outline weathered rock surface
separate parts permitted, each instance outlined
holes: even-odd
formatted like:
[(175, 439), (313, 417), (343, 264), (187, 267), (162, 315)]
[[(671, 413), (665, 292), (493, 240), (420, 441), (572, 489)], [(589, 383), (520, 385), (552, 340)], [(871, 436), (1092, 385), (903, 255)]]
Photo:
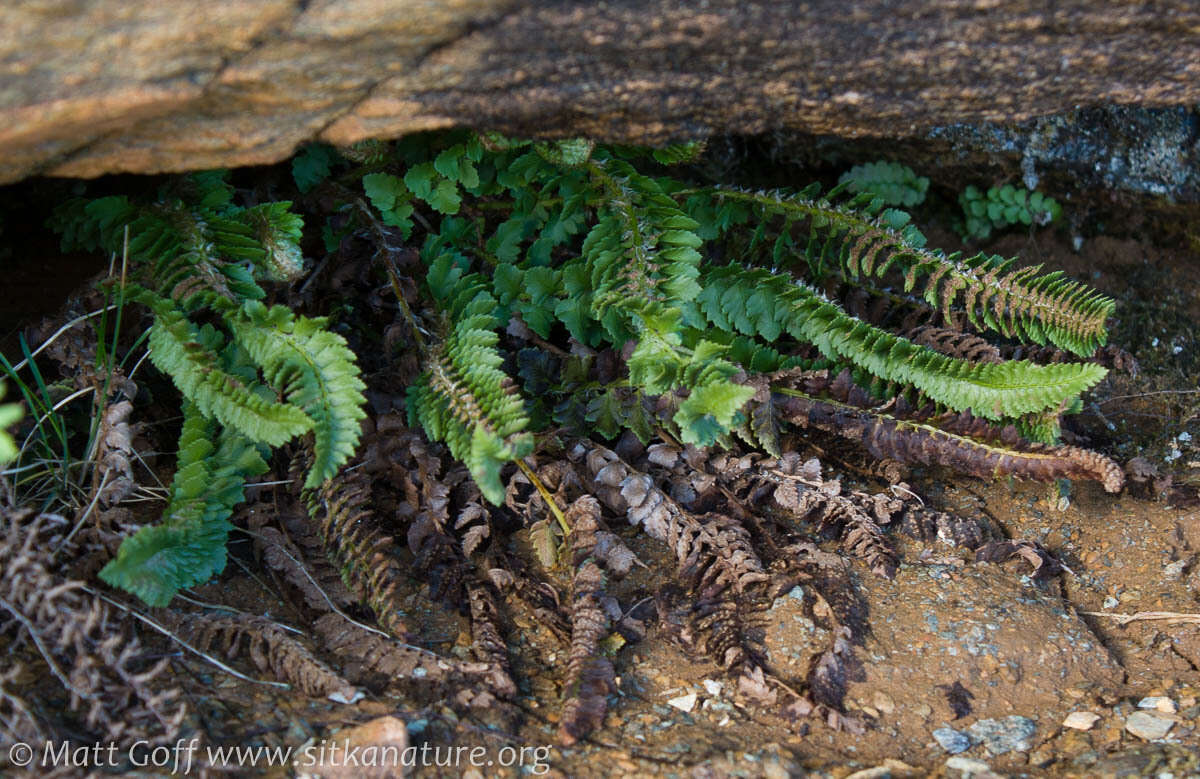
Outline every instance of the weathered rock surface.
[(770, 134), (770, 156), (779, 161), (813, 168), (844, 160), (900, 159), (924, 175), (936, 171), (939, 180), (1009, 178), (1031, 189), (1042, 188), (1050, 192), (1122, 191), (1146, 198), (1163, 198), (1179, 204), (1200, 203), (1200, 106), (1159, 109), (1111, 105), (1074, 109), (1021, 122), (957, 124), (935, 127), (908, 138), (841, 138), (783, 131)]
[(339, 144), (460, 123), (522, 134), (588, 134), (612, 140), (650, 142), (720, 132), (754, 132), (779, 128), (843, 135), (904, 136), (954, 122), (1015, 121), (1089, 104), (1183, 105), (1200, 101), (1200, 7), (1186, 0), (1135, 3), (1064, 0), (1051, 6), (1030, 0), (997, 3), (980, 0), (822, 0), (788, 4), (734, 0), (616, 0), (604, 3), (501, 0), (214, 0), (200, 5), (127, 0), (10, 0), (0, 5), (0, 183), (35, 174), (90, 176), (117, 171), (149, 172), (273, 162), (288, 156), (299, 143), (317, 139)]

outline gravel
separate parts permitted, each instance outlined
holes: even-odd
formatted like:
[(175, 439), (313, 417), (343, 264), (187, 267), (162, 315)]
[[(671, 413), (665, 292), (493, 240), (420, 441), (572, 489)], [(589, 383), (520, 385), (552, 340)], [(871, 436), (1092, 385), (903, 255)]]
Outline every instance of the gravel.
[(932, 735), (939, 745), (949, 754), (956, 754), (965, 751), (971, 747), (971, 740), (966, 734), (945, 726), (932, 731)]
[(977, 721), (967, 730), (973, 743), (982, 743), (991, 755), (999, 755), (1014, 751), (1029, 751), (1032, 747), (1032, 740), (1036, 732), (1037, 725), (1031, 719), (1021, 716), (1011, 715), (1002, 719), (986, 719)]

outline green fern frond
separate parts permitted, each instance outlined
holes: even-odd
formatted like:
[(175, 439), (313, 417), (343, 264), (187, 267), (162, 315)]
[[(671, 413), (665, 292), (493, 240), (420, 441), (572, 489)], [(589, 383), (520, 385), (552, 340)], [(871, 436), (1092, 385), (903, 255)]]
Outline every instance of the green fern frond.
[(179, 455), (170, 502), (159, 525), (144, 527), (121, 543), (117, 556), (98, 573), (106, 583), (133, 593), (151, 606), (165, 606), (179, 590), (202, 583), (223, 570), (226, 560), (225, 543), (232, 526), (228, 520), (234, 507), (244, 500), (244, 479), (263, 474), (268, 467), (253, 443), (227, 428), (214, 438), (215, 426), (196, 405), (184, 401), (184, 422), (179, 445)]
[(329, 478), (353, 455), (361, 434), (360, 422), (365, 416), (364, 384), (353, 356), (342, 337), (325, 329), (326, 320), (297, 316), (284, 306), (267, 307), (255, 301), (246, 303), (232, 321), (234, 337), (262, 369), (265, 380), (287, 399), (286, 408), (300, 409), (309, 418), (314, 436), (314, 463), (304, 484), (305, 488), (316, 487)]
[(595, 142), (587, 139), (576, 138), (552, 142), (534, 144), (535, 151), (545, 159), (555, 165), (566, 167), (580, 167), (588, 162), (595, 147)]
[(299, 244), (302, 237), (303, 219), (291, 211), (291, 201), (280, 201), (261, 204), (236, 213), (235, 218), (249, 228), (252, 245), (239, 255), (252, 260), (265, 278), (274, 281), (287, 282), (296, 280), (304, 271), (304, 259)]
[(504, 488), (498, 476), (506, 462), (527, 456), (533, 449), (533, 436), (526, 430), (530, 425), (524, 403), (513, 380), (501, 369), (504, 359), (497, 348), (499, 320), (495, 314), (499, 304), (487, 289), (485, 280), (477, 274), (462, 277), (462, 269), (446, 257), (431, 267), (428, 282), (453, 324), (445, 339), (434, 347), (418, 380), (409, 388), (408, 401), (410, 423), (422, 425), (431, 439), (446, 442), (453, 455), (465, 464), (484, 495), (495, 504), (503, 501)]
[(627, 163), (618, 160), (590, 163), (589, 170), (607, 197), (596, 223), (583, 242), (582, 253), (587, 266), (593, 291), (593, 314), (604, 326), (614, 340), (620, 342), (636, 335), (647, 327), (666, 333), (676, 331), (681, 323), (677, 312), (680, 305), (701, 292), (698, 283), (701, 239), (694, 233), (699, 224), (685, 214), (654, 180), (639, 174)]
[(665, 165), (676, 165), (694, 162), (702, 156), (706, 148), (706, 141), (690, 141), (653, 149), (650, 155), (658, 162)]
[[(266, 469), (255, 444), (278, 446), (312, 429), (316, 462), (304, 486), (317, 487), (349, 459), (357, 445), (365, 401), (354, 358), (342, 338), (325, 329), (325, 320), (298, 317), (280, 305), (270, 309), (257, 301), (266, 295), (256, 279), (292, 280), (303, 270), (299, 244), (303, 222), (286, 201), (238, 208), (224, 172), (205, 172), (167, 183), (153, 204), (138, 204), (120, 196), (64, 204), (53, 220), (67, 244), (123, 254), (129, 261), (128, 300), (145, 304), (155, 316), (147, 340), (152, 363), (169, 376), (184, 396), (185, 424), (171, 505), (162, 525), (144, 528), (123, 543), (117, 558), (104, 569), (105, 580), (136, 593), (153, 606), (166, 604), (178, 589), (206, 580), (224, 567), (229, 512), (242, 498), (243, 478)], [(192, 319), (200, 313), (209, 321), (202, 325)]]
[(924, 201), (929, 185), (929, 178), (917, 176), (912, 169), (899, 163), (880, 160), (855, 166), (845, 173), (839, 179), (839, 183), (845, 185), (852, 193), (870, 193), (883, 199), (887, 205), (910, 207), (917, 205)]
[(906, 213), (883, 207), (883, 202), (868, 195), (836, 203), (837, 190), (819, 198), (812, 188), (797, 194), (782, 192), (754, 192), (720, 188), (709, 191), (716, 201), (739, 201), (757, 210), (763, 218), (783, 217), (788, 225), (808, 225), (809, 231), (804, 254), (815, 268), (833, 263), (852, 280), (864, 275), (882, 276), (893, 267), (904, 276), (905, 291), (913, 291), (921, 278), (925, 279), (922, 294), (926, 301), (949, 317), (954, 306), (961, 305), (973, 326), (1042, 344), (1050, 343), (1085, 357), (1107, 341), (1106, 321), (1113, 309), (1114, 301), (1057, 272), (1039, 275), (1041, 266), (1014, 269), (1015, 260), (981, 254), (966, 259), (925, 248), (925, 238), (912, 226)]
[(946, 356), (858, 320), (810, 288), (785, 276), (760, 269), (748, 270), (735, 264), (713, 270), (703, 278), (704, 290), (697, 302), (700, 309), (714, 326), (774, 341), (784, 332), (799, 341), (814, 344), (826, 358), (852, 364), (885, 381), (915, 388), (932, 400), (958, 411), (968, 410), (988, 420), (1061, 409), (1064, 404), (1103, 378), (1107, 369), (1091, 363), (1039, 365), (1023, 361), (996, 363), (974, 363)]
[[(21, 406), (17, 404), (0, 404), (0, 466), (5, 465), (18, 457), (19, 451), (7, 428), (17, 422), (22, 416)], [(0, 381), (0, 398), (4, 396), (5, 389), (4, 384)]]
[(164, 298), (144, 293), (138, 298), (150, 307), (156, 316), (149, 335), (150, 359), (158, 369), (170, 376), (185, 398), (196, 405), (202, 413), (254, 441), (272, 446), (278, 446), (313, 427), (313, 421), (301, 408), (264, 397), (242, 379), (223, 369), (219, 353), (225, 338), (211, 326), (197, 328), (176, 305)]

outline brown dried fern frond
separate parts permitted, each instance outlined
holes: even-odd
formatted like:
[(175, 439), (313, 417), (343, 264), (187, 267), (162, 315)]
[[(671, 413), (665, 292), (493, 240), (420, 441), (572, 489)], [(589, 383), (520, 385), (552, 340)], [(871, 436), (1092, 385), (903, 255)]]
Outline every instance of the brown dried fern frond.
[[(251, 528), (254, 534), (255, 547), (266, 565), (277, 572), (301, 594), (308, 606), (318, 611), (346, 608), (357, 601), (342, 580), (338, 572), (328, 563), (322, 548), (307, 548), (303, 549), (279, 528), (261, 525), (257, 520), (266, 519), (259, 511), (251, 514)], [(280, 521), (283, 527), (296, 524)], [(309, 524), (305, 517), (302, 524)], [(318, 539), (305, 538), (311, 542)]]
[(474, 580), (467, 588), (468, 601), (470, 609), (472, 640), (472, 654), (479, 661), (488, 665), (492, 669), (488, 676), (490, 690), (499, 697), (508, 699), (516, 696), (517, 688), (512, 676), (507, 649), (500, 630), (499, 608), (488, 585)]
[(953, 357), (973, 362), (1003, 363), (1000, 349), (977, 335), (948, 328), (929, 325), (923, 325), (902, 333), (906, 337), (917, 344), (926, 346), (940, 353)]
[(567, 521), (571, 528), (572, 578), (571, 615), (572, 629), (562, 713), (558, 733), (562, 744), (571, 745), (600, 726), (607, 710), (607, 696), (616, 690), (615, 673), (612, 662), (601, 653), (600, 645), (611, 629), (610, 619), (601, 605), (605, 592), (606, 579), (594, 556), (601, 507), (594, 497), (585, 495), (577, 499), (566, 511)]
[(324, 697), (339, 703), (353, 703), (362, 697), (362, 693), (315, 656), (307, 647), (279, 624), (265, 617), (248, 614), (225, 615), (189, 614), (176, 625), (203, 651), (220, 650), (228, 659), (245, 653), (260, 671), (271, 673), (276, 679), (292, 685), (303, 694), (312, 697)]
[(731, 517), (711, 513), (699, 518), (687, 511), (659, 488), (649, 476), (630, 467), (614, 451), (582, 439), (571, 446), (568, 457), (583, 466), (591, 482), (591, 490), (614, 512), (625, 515), (632, 525), (640, 525), (647, 534), (667, 545), (676, 558), (680, 572), (690, 586), (710, 597), (728, 589), (740, 594), (764, 583), (769, 579), (744, 527)]
[(776, 485), (771, 497), (777, 506), (795, 517), (839, 529), (843, 549), (853, 557), (864, 560), (875, 574), (893, 579), (898, 563), (897, 557), (884, 536), (881, 526), (889, 524), (895, 515), (904, 510), (903, 501), (891, 495), (881, 494), (870, 495), (855, 491), (843, 492), (841, 481), (822, 479), (820, 462), (814, 457), (802, 463), (799, 454), (790, 451), (776, 463), (766, 463), (760, 472), (761, 478)]
[(325, 649), (341, 657), (353, 660), (364, 671), (381, 674), (393, 682), (408, 682), (426, 685), (456, 682), (471, 682), (480, 687), (487, 688), (495, 667), (487, 662), (465, 661), (450, 657), (443, 657), (432, 651), (398, 641), (350, 621), (335, 612), (320, 616), (313, 624), (314, 631), (321, 639)]
[[(162, 676), (170, 660), (165, 658), (152, 662), (126, 622), (116, 616), (101, 598), (88, 591), (85, 584), (61, 574), (51, 552), (63, 544), (65, 520), (56, 516), (4, 510), (0, 516), (0, 627), (13, 640), (32, 644), (45, 666), (69, 694), (69, 710), (82, 714), (82, 726), (98, 737), (127, 747), (142, 739), (153, 745), (166, 744), (176, 737), (188, 710), (179, 700), (180, 690), (165, 683)], [(19, 726), (23, 719), (14, 711), (12, 722)], [(4, 737), (15, 738), (18, 733), (0, 733)], [(15, 706), (17, 698), (8, 698), (9, 706)]]
[(863, 445), (875, 458), (891, 458), (908, 464), (941, 465), (985, 479), (1004, 476), (1048, 482), (1058, 478), (1088, 479), (1100, 482), (1107, 492), (1119, 492), (1125, 482), (1121, 467), (1104, 455), (1075, 447), (1032, 443), (1021, 439), (1013, 428), (999, 429), (966, 412), (930, 418), (906, 411), (900, 403), (888, 413), (881, 409), (868, 407), (869, 397), (852, 385), (846, 372), (831, 383), (822, 370), (795, 377), (801, 389), (776, 388), (776, 406), (784, 419), (802, 428), (815, 427)]
[(27, 743), (39, 743), (49, 739), (51, 735), (38, 719), (29, 703), (17, 688), (26, 673), (26, 667), (20, 663), (14, 663), (5, 671), (0, 671), (0, 745), (10, 745), (18, 742)]
[[(894, 517), (905, 510), (904, 501), (892, 494), (869, 494), (843, 488), (840, 481), (821, 477), (821, 463), (815, 457), (805, 461), (795, 452), (788, 452), (779, 458), (750, 454), (738, 456), (724, 453), (713, 454), (690, 448), (683, 450), (664, 444), (649, 447), (647, 460), (672, 470), (674, 483), (692, 493), (692, 501), (712, 500), (707, 495), (736, 502), (746, 512), (766, 501), (793, 518), (814, 523), (818, 528), (836, 530), (840, 535), (843, 549), (853, 557), (864, 560), (877, 574), (890, 579), (894, 574), (898, 559), (884, 536), (882, 527), (892, 522)], [(797, 534), (796, 528), (790, 526), (789, 534)], [(704, 492), (705, 478), (711, 486)]]
[[(404, 640), (409, 634), (398, 599), (398, 592), (404, 577), (399, 563), (395, 557), (393, 539), (381, 531), (371, 507), (370, 476), (354, 469), (355, 459), (319, 488), (304, 493), (310, 516), (318, 526), (327, 557), (339, 568), (344, 585), (365, 605), (371, 608), (380, 624), (395, 637)], [(306, 453), (292, 462), (293, 476), (298, 479), (307, 469), (310, 454)]]

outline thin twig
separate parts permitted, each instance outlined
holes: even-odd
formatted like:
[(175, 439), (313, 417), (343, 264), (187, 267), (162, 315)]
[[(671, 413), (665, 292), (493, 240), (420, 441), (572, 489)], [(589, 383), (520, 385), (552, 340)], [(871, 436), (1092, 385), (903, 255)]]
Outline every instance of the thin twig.
[(1098, 402), (1097, 405), (1104, 405), (1111, 402), (1119, 400), (1137, 399), (1142, 398), (1160, 395), (1179, 395), (1200, 394), (1200, 389), (1185, 390), (1181, 389), (1179, 390), (1162, 390), (1111, 397)]

